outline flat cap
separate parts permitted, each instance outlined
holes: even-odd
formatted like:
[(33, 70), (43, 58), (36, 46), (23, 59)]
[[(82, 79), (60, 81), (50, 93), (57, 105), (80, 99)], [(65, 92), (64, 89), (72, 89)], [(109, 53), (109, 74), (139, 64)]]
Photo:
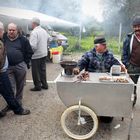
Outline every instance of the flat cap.
[(136, 16), (138, 17), (135, 17), (132, 23), (133, 26), (138, 25), (140, 25), (140, 16)]
[(40, 19), (36, 17), (33, 17), (31, 21), (34, 23), (41, 25), (40, 24)]
[(106, 41), (104, 37), (96, 37), (94, 41), (94, 44), (106, 44)]

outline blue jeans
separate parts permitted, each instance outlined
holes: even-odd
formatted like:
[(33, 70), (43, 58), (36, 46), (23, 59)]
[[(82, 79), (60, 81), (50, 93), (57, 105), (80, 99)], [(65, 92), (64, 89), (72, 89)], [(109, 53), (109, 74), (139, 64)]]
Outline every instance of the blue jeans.
[(0, 93), (6, 101), (9, 106), (14, 112), (14, 113), (18, 113), (23, 111), (23, 108), (22, 107), (15, 98), (14, 95), (14, 93), (12, 89), (11, 84), (8, 77), (8, 73), (7, 72), (3, 72), (1, 73), (0, 74)]

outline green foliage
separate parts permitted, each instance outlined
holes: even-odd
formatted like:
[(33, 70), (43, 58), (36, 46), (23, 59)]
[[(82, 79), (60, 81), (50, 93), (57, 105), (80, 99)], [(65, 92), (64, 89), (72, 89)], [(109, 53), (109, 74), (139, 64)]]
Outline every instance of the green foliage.
[(78, 38), (77, 38), (73, 36), (67, 36), (68, 38), (69, 47), (64, 51), (68, 52), (72, 52), (76, 50), (76, 47), (75, 47), (78, 41)]
[(94, 47), (93, 44), (94, 37), (84, 37), (86, 38), (82, 38), (81, 41), (81, 48), (86, 51), (90, 50)]
[(121, 55), (122, 46), (122, 42), (119, 44), (118, 38), (114, 37), (110, 38), (109, 38), (107, 42), (108, 47), (111, 52), (116, 55)]
[(84, 52), (89, 50), (93, 48), (93, 42), (94, 38), (92, 37), (86, 37), (81, 39), (81, 41), (79, 40), (80, 39), (73, 36), (68, 36), (69, 43), (69, 47), (64, 51), (69, 52)]
[[(79, 42), (79, 38), (77, 38), (73, 36), (67, 36), (69, 41), (69, 47), (64, 51), (69, 52), (85, 52), (91, 50), (94, 46), (93, 42), (94, 38), (93, 36), (83, 37), (82, 38), (80, 44)], [(117, 55), (121, 55), (122, 43), (121, 41), (120, 47), (120, 51), (119, 49), (119, 45), (118, 38), (113, 37), (108, 39), (107, 40), (107, 44), (108, 48), (113, 54)]]

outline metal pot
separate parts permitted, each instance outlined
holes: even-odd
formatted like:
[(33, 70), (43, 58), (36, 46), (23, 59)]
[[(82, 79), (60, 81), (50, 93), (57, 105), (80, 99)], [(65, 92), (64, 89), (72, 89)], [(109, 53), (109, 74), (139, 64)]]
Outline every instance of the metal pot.
[(73, 75), (73, 69), (77, 66), (77, 62), (75, 61), (61, 61), (60, 64), (63, 69), (64, 67), (64, 71), (65, 75)]

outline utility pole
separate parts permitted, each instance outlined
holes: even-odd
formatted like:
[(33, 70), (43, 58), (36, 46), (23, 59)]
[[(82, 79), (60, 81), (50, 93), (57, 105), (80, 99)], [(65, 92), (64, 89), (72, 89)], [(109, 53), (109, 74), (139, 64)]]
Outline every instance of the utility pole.
[(120, 52), (121, 44), (121, 40), (122, 28), (122, 23), (120, 23), (119, 28), (119, 41), (118, 52)]
[(80, 22), (79, 35), (79, 50), (81, 46), (81, 37), (82, 27), (82, 23)]

